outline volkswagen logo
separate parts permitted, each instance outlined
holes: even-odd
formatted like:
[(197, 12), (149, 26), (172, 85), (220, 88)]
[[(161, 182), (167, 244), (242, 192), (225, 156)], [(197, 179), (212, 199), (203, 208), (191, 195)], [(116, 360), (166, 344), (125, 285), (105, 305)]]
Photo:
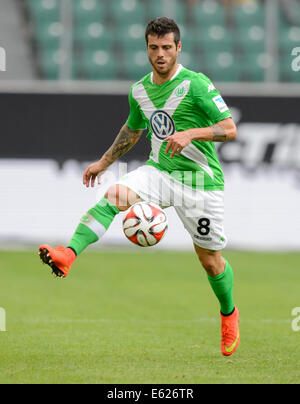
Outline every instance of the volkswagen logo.
[(175, 125), (173, 120), (165, 111), (161, 110), (156, 110), (152, 115), (150, 119), (150, 123), (152, 131), (156, 137), (160, 140), (163, 140), (169, 136), (173, 135), (175, 132)]

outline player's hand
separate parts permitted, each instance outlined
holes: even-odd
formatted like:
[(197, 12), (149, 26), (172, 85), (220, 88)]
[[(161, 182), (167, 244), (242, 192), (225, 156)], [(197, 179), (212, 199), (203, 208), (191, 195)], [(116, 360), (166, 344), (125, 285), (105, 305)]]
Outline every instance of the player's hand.
[(176, 155), (180, 155), (183, 149), (189, 145), (191, 143), (192, 139), (191, 135), (189, 131), (185, 131), (181, 132), (177, 132), (164, 140), (168, 142), (165, 152), (166, 153), (168, 153), (171, 149), (171, 153), (170, 157), (173, 158), (175, 154)]
[(98, 179), (98, 184), (102, 183), (101, 182), (101, 175), (106, 171), (107, 167), (105, 167), (101, 161), (92, 164), (88, 166), (83, 175), (83, 184), (87, 187), (92, 186), (90, 187), (94, 187), (96, 178)]

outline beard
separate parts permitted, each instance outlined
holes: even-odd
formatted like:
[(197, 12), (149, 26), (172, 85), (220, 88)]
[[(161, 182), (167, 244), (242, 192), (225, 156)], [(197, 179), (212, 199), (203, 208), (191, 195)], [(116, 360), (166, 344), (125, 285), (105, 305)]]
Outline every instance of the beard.
[(166, 61), (165, 64), (161, 67), (160, 68), (158, 64), (157, 66), (157, 61), (153, 62), (150, 58), (149, 60), (152, 66), (152, 67), (159, 76), (168, 76), (168, 74), (172, 71), (174, 67), (177, 63), (177, 58), (173, 58), (170, 62), (167, 63)]

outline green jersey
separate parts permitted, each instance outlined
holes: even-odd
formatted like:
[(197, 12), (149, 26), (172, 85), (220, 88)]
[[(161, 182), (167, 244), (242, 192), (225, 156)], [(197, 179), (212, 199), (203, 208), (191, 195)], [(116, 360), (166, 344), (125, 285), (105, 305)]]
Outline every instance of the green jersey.
[(152, 151), (146, 164), (168, 173), (185, 184), (192, 187), (207, 190), (224, 190), (224, 178), (222, 169), (216, 153), (214, 142), (192, 141), (180, 154), (170, 158), (170, 153), (165, 153), (167, 142), (163, 140), (175, 133), (195, 128), (209, 127), (231, 116), (230, 112), (223, 99), (212, 83), (204, 74), (193, 72), (179, 65), (177, 72), (170, 80), (161, 85), (153, 84), (153, 73), (149, 74), (131, 87), (129, 95), (130, 113), (127, 122), (128, 127), (133, 130), (149, 129), (147, 137), (151, 142)]

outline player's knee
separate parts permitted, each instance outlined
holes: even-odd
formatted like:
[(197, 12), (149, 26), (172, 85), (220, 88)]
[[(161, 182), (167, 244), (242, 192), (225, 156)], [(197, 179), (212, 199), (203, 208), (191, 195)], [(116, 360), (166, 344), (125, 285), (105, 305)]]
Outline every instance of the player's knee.
[(213, 276), (216, 272), (217, 268), (215, 261), (210, 259), (202, 259), (200, 260), (203, 267), (208, 274)]
[(207, 255), (203, 256), (204, 255), (198, 255), (200, 261), (207, 274), (211, 276), (215, 276), (219, 274), (220, 272), (220, 264), (216, 257)]
[(124, 211), (128, 209), (129, 208), (127, 194), (127, 190), (125, 187), (118, 185), (112, 185), (108, 190), (105, 195), (108, 200), (109, 200), (111, 204), (115, 205), (120, 211)]

